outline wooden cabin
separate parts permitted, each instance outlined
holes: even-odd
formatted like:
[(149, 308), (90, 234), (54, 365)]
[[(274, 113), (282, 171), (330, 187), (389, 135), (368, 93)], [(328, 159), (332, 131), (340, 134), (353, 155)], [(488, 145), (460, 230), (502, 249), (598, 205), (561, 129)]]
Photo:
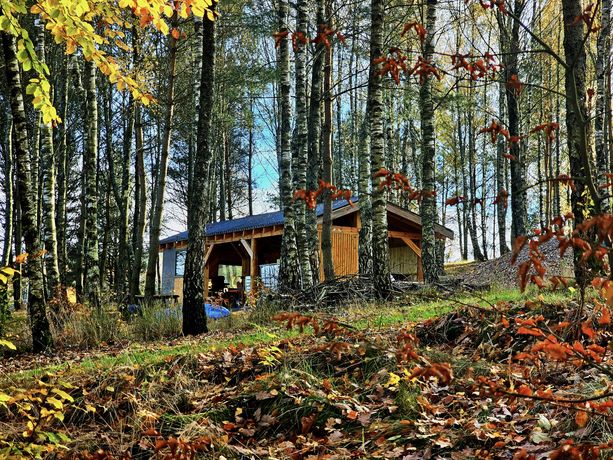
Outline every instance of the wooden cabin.
[[(224, 288), (235, 289), (240, 281), (245, 291), (249, 292), (252, 280), (259, 279), (266, 286), (275, 288), (284, 222), (283, 211), (277, 211), (209, 224), (206, 228), (205, 282), (205, 297)], [(390, 269), (395, 278), (423, 281), (421, 258), (421, 219), (418, 214), (388, 202), (388, 232), (390, 251)], [(340, 200), (333, 202), (332, 219), (332, 245), (334, 269), (337, 276), (358, 273), (358, 234), (360, 227), (360, 213), (358, 205), (351, 206), (347, 201)], [(178, 294), (182, 303), (183, 275), (187, 243), (187, 231), (161, 240), (160, 246), (162, 265), (161, 288), (162, 294)], [(444, 226), (435, 225), (437, 239), (453, 238), (453, 232)], [(322, 223), (323, 205), (316, 208), (320, 237)], [(320, 276), (323, 280), (323, 263)]]

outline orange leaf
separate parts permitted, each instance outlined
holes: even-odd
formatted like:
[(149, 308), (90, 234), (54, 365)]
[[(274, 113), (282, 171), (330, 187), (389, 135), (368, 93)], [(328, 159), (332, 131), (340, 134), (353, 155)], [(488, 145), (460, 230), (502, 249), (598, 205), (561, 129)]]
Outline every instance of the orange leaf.
[(517, 331), (518, 334), (527, 335), (532, 335), (538, 337), (540, 337), (544, 335), (541, 330), (523, 327), (520, 327)]
[(589, 419), (589, 414), (585, 411), (582, 410), (577, 412), (575, 419), (575, 421), (578, 427), (581, 428), (585, 427)]
[(532, 391), (527, 385), (523, 384), (518, 388), (518, 394), (522, 395), (523, 396), (530, 396), (534, 393)]
[(176, 40), (179, 40), (180, 36), (180, 33), (178, 29), (177, 28), (173, 28), (171, 33), (172, 37)]
[(598, 321), (598, 324), (602, 326), (611, 324), (611, 319), (610, 312), (608, 308), (603, 308), (602, 313)]
[(581, 324), (581, 329), (582, 333), (589, 337), (589, 338), (593, 340), (595, 338), (596, 334), (596, 333), (592, 328), (588, 322), (589, 321), (586, 321)]

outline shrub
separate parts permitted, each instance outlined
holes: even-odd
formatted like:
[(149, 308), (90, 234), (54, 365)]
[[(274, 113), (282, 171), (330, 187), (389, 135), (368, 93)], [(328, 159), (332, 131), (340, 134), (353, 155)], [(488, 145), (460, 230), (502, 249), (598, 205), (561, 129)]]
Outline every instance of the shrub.
[(113, 306), (108, 306), (104, 308), (89, 308), (82, 306), (71, 311), (64, 311), (60, 313), (52, 313), (54, 334), (58, 343), (69, 346), (73, 346), (81, 348), (98, 346), (103, 343), (113, 343), (126, 337), (122, 330), (124, 329), (117, 310)]
[(176, 307), (169, 307), (159, 303), (147, 303), (143, 305), (140, 314), (135, 315), (131, 324), (133, 334), (137, 340), (148, 341), (156, 340), (168, 337), (176, 337), (182, 335), (182, 314), (180, 309)]

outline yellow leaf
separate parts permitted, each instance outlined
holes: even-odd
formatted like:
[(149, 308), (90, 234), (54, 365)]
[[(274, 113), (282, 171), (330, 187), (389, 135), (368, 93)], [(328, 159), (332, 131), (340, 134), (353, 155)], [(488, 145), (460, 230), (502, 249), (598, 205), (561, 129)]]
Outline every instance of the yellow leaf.
[[(12, 350), (16, 350), (16, 346), (12, 343), (6, 340), (0, 339), (0, 346), (3, 346), (8, 348)], [(1, 395), (0, 393), (0, 397), (1, 399)]]
[(53, 390), (52, 388), (52, 392), (56, 394), (65, 400), (69, 401), (70, 402), (74, 402), (74, 398), (64, 391), (60, 389), (54, 388)]
[(51, 397), (46, 400), (51, 404), (57, 409), (59, 410), (63, 410), (63, 403), (59, 400), (55, 398)]
[(385, 386), (388, 387), (397, 385), (400, 381), (400, 376), (396, 375), (398, 374), (392, 373), (390, 371), (389, 376), (389, 380)]

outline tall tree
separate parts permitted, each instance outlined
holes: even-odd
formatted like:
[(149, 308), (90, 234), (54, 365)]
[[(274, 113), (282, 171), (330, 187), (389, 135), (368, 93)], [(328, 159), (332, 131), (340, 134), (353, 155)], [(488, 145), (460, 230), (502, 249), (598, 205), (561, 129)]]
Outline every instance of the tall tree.
[[(315, 46), (312, 68), (311, 85), (309, 104), (308, 127), (308, 153), (307, 188), (311, 191), (315, 191), (318, 187), (318, 182), (321, 159), (320, 155), (321, 133), (322, 91), (323, 72), (326, 48), (323, 40), (318, 40)], [(307, 237), (307, 248), (311, 269), (312, 284), (317, 284), (320, 280), (320, 245), (317, 227), (317, 217), (315, 209), (306, 209), (305, 225)], [(318, 34), (324, 33), (325, 26), (324, 5), (325, 0), (317, 0), (316, 22), (318, 26)]]
[(37, 197), (33, 193), (26, 115), (23, 100), (23, 91), (16, 53), (15, 38), (5, 33), (0, 33), (3, 46), (6, 78), (9, 90), (11, 110), (13, 119), (15, 159), (17, 186), (19, 192), (21, 212), (21, 221), (26, 251), (29, 255), (29, 260), (26, 266), (25, 274), (29, 283), (28, 308), (34, 351), (39, 352), (52, 347), (53, 343), (45, 305), (40, 241), (38, 235), (35, 202)]
[[(434, 123), (434, 107), (432, 93), (432, 83), (433, 75), (427, 73), (424, 77), (420, 90), (420, 111), (422, 142), (421, 146), (422, 154), (422, 184), (424, 195), (421, 204), (422, 230), (422, 260), (425, 282), (434, 284), (439, 278), (439, 272), (436, 254), (437, 249), (434, 225), (438, 222), (436, 195)], [(434, 50), (434, 33), (436, 22), (436, 0), (429, 0), (426, 9), (426, 27), (427, 33), (424, 43), (423, 58), (428, 62), (432, 61)]]
[(215, 22), (205, 19), (202, 26), (203, 57), (200, 84), (197, 144), (193, 165), (193, 182), (188, 186), (191, 193), (188, 217), (188, 244), (185, 265), (184, 283), (183, 320), (182, 330), (185, 335), (194, 335), (208, 332), (204, 307), (204, 287), (205, 229), (208, 218), (207, 207), (210, 198), (206, 196), (207, 190), (207, 183), (211, 153), (211, 123), (213, 107), (213, 95), (215, 76)]
[[(52, 124), (39, 117), (41, 138), (40, 147), (40, 154), (42, 178), (42, 211), (44, 226), (44, 238), (47, 284), (49, 296), (57, 295), (60, 284), (60, 276), (58, 258), (58, 245), (56, 225), (56, 163), (53, 140)], [(42, 63), (46, 63), (45, 34), (44, 24), (40, 20), (37, 25), (37, 53)]]
[[(610, 125), (610, 94), (607, 90), (607, 84), (610, 85), (611, 79), (611, 0), (601, 0), (601, 24), (597, 40), (596, 69), (596, 101), (595, 106), (594, 129), (596, 160), (598, 167), (599, 181), (601, 185), (608, 183), (608, 178), (604, 175), (609, 172), (611, 167), (609, 154)], [(610, 204), (607, 199), (603, 204), (606, 209), (610, 209)]]
[(100, 280), (98, 234), (98, 200), (97, 177), (98, 155), (98, 111), (96, 73), (97, 69), (93, 62), (87, 60), (85, 67), (86, 111), (86, 142), (83, 163), (83, 208), (82, 213), (85, 217), (84, 243), (82, 244), (85, 273), (83, 291), (86, 297), (93, 306), (100, 307)]
[(290, 94), (291, 90), (290, 73), (288, 25), (289, 5), (287, 0), (279, 0), (277, 14), (278, 18), (278, 67), (280, 110), (280, 150), (279, 173), (279, 185), (281, 204), (284, 215), (284, 225), (282, 239), (279, 273), (279, 289), (294, 289), (299, 288), (301, 283), (297, 250), (294, 207), (292, 202), (291, 155), (291, 115)]
[[(501, 34), (500, 38), (503, 49), (504, 79), (506, 83), (506, 102), (509, 137), (516, 139), (521, 139), (519, 120), (520, 114), (518, 99), (520, 94), (519, 77), (519, 66), (518, 61), (521, 53), (519, 32), (520, 28), (520, 19), (525, 6), (524, 0), (514, 0), (512, 10), (512, 18), (499, 12), (497, 16)], [(525, 153), (520, 145), (520, 141), (510, 142), (510, 153), (513, 159), (510, 164), (511, 180), (511, 211), (512, 217), (511, 240), (526, 233), (527, 217), (527, 193), (525, 185)]]
[[(297, 17), (296, 38), (294, 47), (295, 53), (296, 105), (295, 155), (293, 161), (294, 187), (298, 190), (305, 190), (307, 185), (308, 134), (307, 105), (306, 64), (306, 55), (308, 40), (308, 2), (304, 0), (297, 0)], [(295, 200), (296, 230), (298, 249), (298, 253), (301, 270), (302, 286), (307, 287), (313, 283), (309, 253), (306, 226), (306, 203), (302, 200)], [(249, 128), (249, 172), (251, 173), (252, 152), (253, 146), (252, 121)], [(250, 214), (252, 213), (251, 208), (252, 192), (249, 178), (249, 192)]]
[(1, 266), (8, 266), (10, 262), (12, 253), (14, 215), (13, 172), (13, 151), (12, 144), (13, 126), (12, 121), (0, 114), (0, 131), (4, 132), (4, 139), (0, 140), (0, 147), (2, 151), (2, 163), (4, 175), (4, 190), (5, 199), (4, 222), (4, 241), (2, 253), (2, 257), (0, 262)]
[[(596, 177), (592, 174), (589, 144), (589, 119), (587, 107), (586, 79), (587, 75), (584, 22), (575, 20), (582, 14), (582, 8), (580, 0), (562, 0), (564, 25), (565, 24), (563, 45), (566, 64), (565, 75), (567, 146), (569, 155), (570, 175), (576, 179), (575, 186), (571, 191), (571, 208), (574, 215), (574, 226), (579, 225), (592, 214), (600, 214), (600, 199), (595, 182)], [(574, 265), (575, 277), (579, 286), (585, 287), (589, 281), (589, 274), (585, 263), (582, 259), (582, 251), (574, 251)]]
[[(505, 175), (505, 143), (503, 135), (499, 135), (497, 139), (496, 148), (496, 172), (495, 179), (497, 196), (496, 203), (497, 220), (500, 255), (507, 254), (510, 250), (507, 241), (506, 228), (507, 206), (507, 194), (504, 177)], [(499, 118), (504, 120), (504, 105), (505, 95), (504, 82), (500, 82), (499, 86), (498, 101)]]
[[(324, 69), (323, 91), (324, 105), (324, 120), (322, 128), (322, 178), (325, 183), (332, 183), (332, 177), (333, 162), (332, 153), (332, 46), (328, 45), (325, 50)], [(323, 197), (323, 212), (321, 240), (321, 246), (324, 271), (324, 279), (329, 280), (334, 279), (334, 271), (332, 249), (332, 209), (331, 194), (330, 190), (324, 190)], [(333, 30), (332, 23), (332, 0), (325, 0), (325, 13), (328, 29)], [(340, 157), (336, 159), (340, 163)]]
[(162, 218), (164, 206), (168, 166), (173, 125), (173, 119), (175, 103), (175, 83), (177, 75), (176, 67), (177, 55), (177, 32), (178, 18), (177, 11), (175, 11), (171, 21), (173, 32), (168, 37), (168, 78), (166, 99), (165, 103), (166, 109), (161, 154), (157, 172), (157, 179), (154, 190), (153, 203), (149, 234), (149, 245), (148, 260), (145, 283), (145, 296), (154, 296), (156, 288), (156, 277), (158, 265), (159, 245)]
[(389, 261), (389, 250), (387, 220), (387, 204), (385, 188), (379, 187), (381, 177), (375, 177), (377, 172), (385, 168), (385, 138), (383, 126), (383, 88), (382, 77), (374, 61), (383, 55), (384, 4), (384, 0), (371, 0), (370, 69), (368, 87), (368, 107), (370, 123), (371, 171), (376, 173), (371, 176), (372, 202), (372, 241), (374, 289), (378, 298), (387, 298), (391, 291), (391, 281)]

